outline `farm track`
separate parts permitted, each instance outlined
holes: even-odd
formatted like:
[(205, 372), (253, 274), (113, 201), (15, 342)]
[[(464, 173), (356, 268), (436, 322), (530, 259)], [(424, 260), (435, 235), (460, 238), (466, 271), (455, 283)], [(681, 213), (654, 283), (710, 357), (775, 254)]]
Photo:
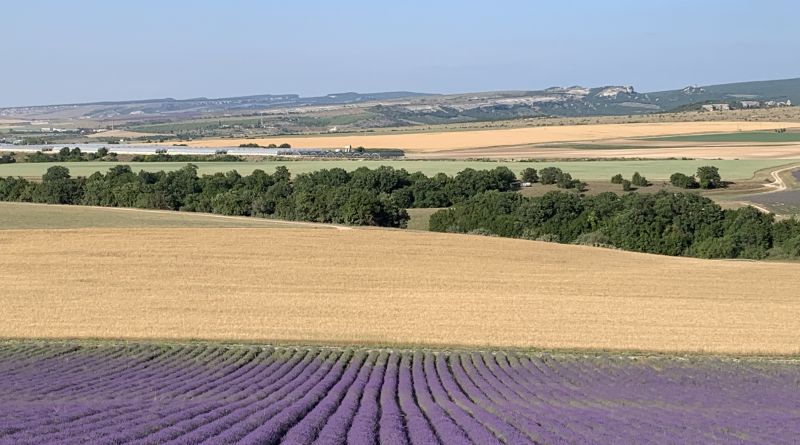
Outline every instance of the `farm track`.
[[(785, 191), (789, 189), (786, 183), (781, 176), (782, 173), (800, 168), (800, 164), (795, 164), (790, 166), (781, 168), (770, 172), (770, 176), (773, 178), (773, 182), (768, 183), (763, 186), (769, 190), (758, 193), (755, 195), (761, 195)], [(764, 213), (773, 213), (766, 206), (749, 201), (744, 202), (744, 203), (753, 207)]]
[(437, 443), (452, 444), (649, 443), (791, 443), (800, 431), (797, 421), (800, 371), (798, 364), (760, 359), (723, 360), (698, 357), (688, 360), (659, 357), (541, 353), (303, 347), (128, 343), (90, 345), (83, 342), (19, 342), (0, 343), (0, 444), (82, 443), (183, 444), (195, 443), (382, 444)]

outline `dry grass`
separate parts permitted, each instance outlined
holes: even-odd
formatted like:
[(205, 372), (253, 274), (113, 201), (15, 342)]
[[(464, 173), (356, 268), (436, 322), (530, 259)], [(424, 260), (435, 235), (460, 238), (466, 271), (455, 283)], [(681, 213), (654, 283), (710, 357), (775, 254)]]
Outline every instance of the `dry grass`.
[(0, 202), (0, 229), (60, 229), (83, 228), (155, 228), (184, 227), (188, 228), (203, 227), (256, 227), (267, 228), (300, 227), (331, 228), (335, 226), (329, 225), (266, 219), (262, 218), (229, 216), (201, 213), (154, 210), (64, 205), (56, 205), (10, 202)]
[(633, 349), (640, 350), (787, 353), (798, 352), (800, 264), (713, 261), (645, 255), (618, 251), (508, 239), (389, 230), (229, 229), (168, 229), (104, 230), (0, 231), (0, 307), (2, 311), (1, 337), (37, 337), (215, 339), (312, 342)]
[(788, 128), (800, 126), (797, 122), (736, 122), (718, 121), (712, 122), (642, 123), (586, 125), (546, 126), (519, 128), (464, 131), (364, 135), (308, 136), (247, 139), (212, 139), (189, 142), (188, 145), (209, 147), (236, 146), (241, 143), (276, 144), (288, 142), (295, 148), (337, 148), (349, 145), (371, 148), (400, 148), (413, 153), (423, 153), (464, 149), (562, 142), (589, 141), (650, 136), (659, 136), (715, 132), (727, 132)]

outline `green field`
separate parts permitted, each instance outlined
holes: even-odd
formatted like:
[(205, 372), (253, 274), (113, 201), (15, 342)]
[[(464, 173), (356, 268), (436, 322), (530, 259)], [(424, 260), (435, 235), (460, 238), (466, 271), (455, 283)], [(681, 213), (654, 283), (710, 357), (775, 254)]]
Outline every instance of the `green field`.
[(779, 133), (772, 131), (753, 131), (751, 132), (717, 133), (686, 135), (666, 136), (662, 137), (646, 138), (646, 140), (655, 141), (694, 142), (742, 142), (765, 143), (796, 142), (800, 142), (800, 132), (789, 132)]
[(410, 218), (408, 222), (407, 229), (412, 230), (416, 230), (429, 231), (429, 222), (431, 215), (442, 209), (438, 208), (411, 208), (406, 211), (408, 212)]
[[(197, 162), (200, 174), (210, 174), (235, 170), (244, 175), (249, 174), (256, 169), (261, 169), (271, 174), (277, 166), (284, 165), (294, 174), (304, 173), (321, 169), (338, 167), (348, 170), (353, 170), (359, 167), (376, 168), (383, 165), (406, 169), (410, 172), (420, 171), (429, 176), (440, 172), (453, 175), (466, 168), (483, 169), (491, 169), (500, 166), (507, 166), (517, 174), (527, 167), (539, 169), (549, 166), (556, 166), (570, 173), (573, 177), (585, 180), (606, 180), (618, 172), (627, 177), (637, 171), (651, 180), (666, 180), (674, 172), (693, 174), (699, 166), (712, 165), (719, 167), (721, 175), (727, 180), (751, 179), (755, 171), (788, 164), (791, 160), (641, 160), (530, 162), (501, 162), (426, 160), (391, 160), (387, 161), (341, 160), (260, 161), (248, 162)], [(88, 176), (98, 171), (104, 172), (115, 165), (128, 164), (135, 171), (143, 170), (152, 171), (168, 171), (177, 170), (187, 164), (182, 162), (125, 163), (94, 162), (76, 162), (72, 163), (21, 163), (0, 165), (0, 176), (40, 177), (52, 165), (63, 165), (69, 168), (72, 176)]]
[(260, 218), (234, 217), (197, 213), (151, 210), (89, 207), (79, 206), (0, 202), (0, 229), (64, 229), (87, 228), (168, 228), (172, 227), (185, 228), (263, 227), (270, 228), (313, 227), (309, 224), (275, 221)]

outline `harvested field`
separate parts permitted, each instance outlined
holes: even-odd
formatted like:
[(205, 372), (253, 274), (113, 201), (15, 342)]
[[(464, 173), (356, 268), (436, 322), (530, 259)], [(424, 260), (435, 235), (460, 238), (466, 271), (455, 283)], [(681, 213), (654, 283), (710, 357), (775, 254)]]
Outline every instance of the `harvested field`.
[(796, 131), (792, 132), (756, 131), (754, 132), (718, 133), (708, 134), (701, 134), (687, 135), (669, 136), (654, 138), (654, 140), (665, 141), (716, 142), (753, 142), (757, 143), (762, 142), (776, 143), (789, 142), (800, 142), (800, 132)]
[(798, 408), (800, 369), (795, 362), (760, 360), (682, 359), (558, 354), (528, 354), (516, 352), (367, 350), (355, 348), (327, 348), (189, 345), (44, 343), (25, 342), (0, 345), (0, 443), (16, 444), (139, 443), (353, 444), (358, 445), (424, 443), (499, 445), (504, 444), (667, 443), (792, 443), (800, 433)]
[(800, 340), (799, 264), (784, 263), (717, 261), (647, 255), (613, 250), (510, 239), (391, 230), (227, 229), (60, 230), (0, 231), (0, 306), (3, 310), (0, 338), (189, 338), (325, 343), (454, 345), (556, 348), (584, 348), (747, 353), (798, 353)]
[(463, 149), (579, 141), (589, 141), (622, 138), (675, 135), (699, 133), (768, 130), (783, 128), (800, 127), (800, 123), (794, 122), (686, 122), (676, 123), (614, 124), (560, 126), (549, 126), (503, 129), (464, 131), (452, 131), (432, 133), (410, 133), (366, 135), (362, 134), (321, 136), (303, 136), (244, 139), (213, 139), (189, 141), (188, 146), (207, 147), (225, 147), (236, 146), (242, 143), (256, 143), (260, 145), (277, 144), (288, 142), (295, 148), (339, 148), (349, 145), (370, 148), (398, 148), (417, 153), (434, 152)]
[(654, 141), (627, 142), (624, 146), (615, 141), (612, 145), (595, 144), (591, 146), (577, 147), (573, 144), (559, 145), (527, 145), (462, 149), (444, 151), (411, 153), (410, 157), (429, 160), (448, 159), (474, 159), (478, 158), (495, 159), (618, 159), (622, 158), (637, 159), (678, 159), (685, 158), (715, 160), (719, 159), (734, 160), (800, 159), (800, 144), (691, 143), (671, 144)]
[(0, 202), (0, 229), (61, 229), (84, 228), (127, 228), (170, 227), (260, 227), (264, 228), (303, 227), (331, 228), (327, 225), (244, 217), (237, 217), (199, 213), (121, 208), (34, 204), (30, 203)]

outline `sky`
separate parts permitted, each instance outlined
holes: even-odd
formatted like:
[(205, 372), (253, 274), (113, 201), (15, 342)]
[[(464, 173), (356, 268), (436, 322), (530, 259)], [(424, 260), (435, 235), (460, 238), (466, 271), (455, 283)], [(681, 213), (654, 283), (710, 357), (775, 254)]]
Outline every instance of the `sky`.
[(204, 0), (52, 1), (29, 0), (4, 3), (0, 17), (0, 33), (4, 41), (0, 59), (0, 106), (14, 106), (173, 97), (181, 98), (293, 93), (308, 96), (342, 92), (410, 91), (432, 93), (450, 93), (501, 90), (533, 90), (556, 86), (631, 85), (644, 92), (729, 82), (800, 77), (800, 2), (795, 0), (567, 0), (551, 1), (519, 0), (287, 1)]

